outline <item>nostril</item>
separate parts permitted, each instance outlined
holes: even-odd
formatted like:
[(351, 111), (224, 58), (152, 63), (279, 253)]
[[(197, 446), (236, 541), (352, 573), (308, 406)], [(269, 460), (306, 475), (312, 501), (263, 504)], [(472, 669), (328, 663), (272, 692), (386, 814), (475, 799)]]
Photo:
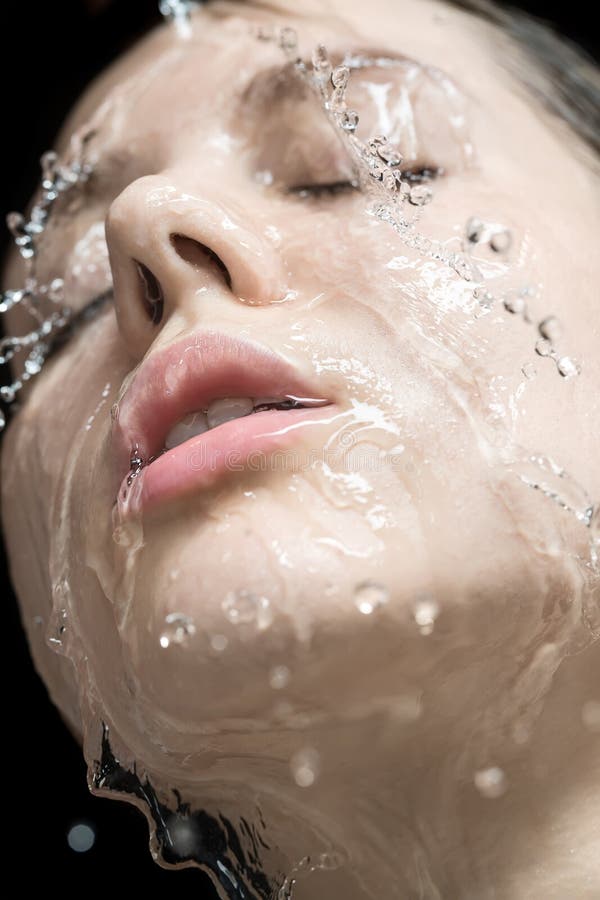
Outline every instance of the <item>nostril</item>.
[(159, 324), (162, 318), (164, 309), (164, 295), (159, 281), (149, 269), (143, 264), (136, 261), (136, 265), (138, 272), (142, 288), (142, 299), (144, 307), (150, 319), (153, 324)]
[(220, 275), (229, 289), (232, 289), (232, 280), (229, 271), (218, 255), (208, 247), (199, 242), (179, 234), (172, 234), (170, 238), (172, 245), (180, 258), (196, 268), (206, 268), (207, 264), (213, 267)]

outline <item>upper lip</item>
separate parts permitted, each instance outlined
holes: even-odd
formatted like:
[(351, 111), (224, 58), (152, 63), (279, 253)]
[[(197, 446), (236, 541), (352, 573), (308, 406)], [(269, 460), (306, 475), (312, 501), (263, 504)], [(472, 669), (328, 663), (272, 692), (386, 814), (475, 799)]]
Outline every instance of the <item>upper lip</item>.
[(224, 397), (291, 397), (325, 399), (292, 366), (276, 353), (253, 342), (240, 340), (222, 333), (206, 331), (190, 334), (153, 353), (140, 365), (124, 395), (118, 403), (113, 433), (113, 442), (121, 479), (129, 470), (134, 451), (144, 465), (161, 452), (168, 431), (187, 414), (207, 407), (212, 400)]

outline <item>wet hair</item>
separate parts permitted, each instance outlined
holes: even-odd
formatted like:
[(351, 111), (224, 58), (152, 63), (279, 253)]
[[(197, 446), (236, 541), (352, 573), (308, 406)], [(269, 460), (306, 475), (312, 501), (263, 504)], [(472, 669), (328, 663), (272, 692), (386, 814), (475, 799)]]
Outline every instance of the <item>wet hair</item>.
[(500, 29), (523, 52), (517, 56), (509, 54), (504, 61), (507, 66), (551, 114), (560, 118), (600, 157), (600, 69), (596, 61), (579, 46), (556, 32), (550, 23), (543, 22), (514, 7), (485, 0), (444, 0), (450, 5), (474, 14)]

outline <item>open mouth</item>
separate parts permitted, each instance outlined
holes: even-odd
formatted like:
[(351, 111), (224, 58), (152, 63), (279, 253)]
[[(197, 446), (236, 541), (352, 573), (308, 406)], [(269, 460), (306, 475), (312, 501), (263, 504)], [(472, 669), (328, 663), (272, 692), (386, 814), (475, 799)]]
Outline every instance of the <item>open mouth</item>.
[(162, 452), (173, 449), (192, 438), (219, 427), (230, 421), (261, 412), (278, 410), (282, 411), (312, 408), (328, 405), (329, 401), (307, 398), (286, 397), (282, 398), (270, 398), (227, 397), (213, 400), (208, 407), (189, 414), (174, 426), (167, 434)]
[(284, 450), (289, 453), (302, 435), (312, 434), (316, 445), (324, 445), (307, 428), (327, 421), (335, 412), (335, 403), (312, 386), (282, 357), (253, 343), (210, 332), (190, 335), (154, 353), (141, 364), (119, 405), (112, 435), (120, 486), (118, 500), (126, 500), (128, 489), (139, 475), (143, 474), (137, 500), (145, 509), (157, 503), (208, 487), (227, 474), (250, 468), (265, 468), (275, 451)]

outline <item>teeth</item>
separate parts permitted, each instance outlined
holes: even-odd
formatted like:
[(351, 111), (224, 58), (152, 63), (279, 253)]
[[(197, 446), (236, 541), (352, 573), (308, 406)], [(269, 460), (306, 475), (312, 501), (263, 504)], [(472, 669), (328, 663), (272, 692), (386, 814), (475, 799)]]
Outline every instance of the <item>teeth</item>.
[(206, 414), (202, 412), (196, 412), (190, 414), (174, 426), (169, 432), (166, 438), (165, 445), (165, 449), (172, 449), (182, 443), (191, 438), (208, 430), (209, 426)]
[(248, 415), (253, 412), (254, 404), (252, 398), (221, 398), (213, 401), (208, 407), (207, 411), (208, 427), (212, 429), (231, 420)]
[(281, 403), (283, 398), (279, 397), (260, 397), (258, 398), (254, 398), (253, 403), (254, 407), (265, 405), (277, 404)]
[(325, 402), (286, 397), (284, 398), (268, 397), (250, 398), (238, 397), (236, 398), (220, 398), (211, 402), (206, 411), (199, 411), (189, 414), (169, 431), (165, 441), (165, 449), (170, 450), (193, 437), (234, 419), (249, 415), (256, 409), (266, 406), (282, 408)]

